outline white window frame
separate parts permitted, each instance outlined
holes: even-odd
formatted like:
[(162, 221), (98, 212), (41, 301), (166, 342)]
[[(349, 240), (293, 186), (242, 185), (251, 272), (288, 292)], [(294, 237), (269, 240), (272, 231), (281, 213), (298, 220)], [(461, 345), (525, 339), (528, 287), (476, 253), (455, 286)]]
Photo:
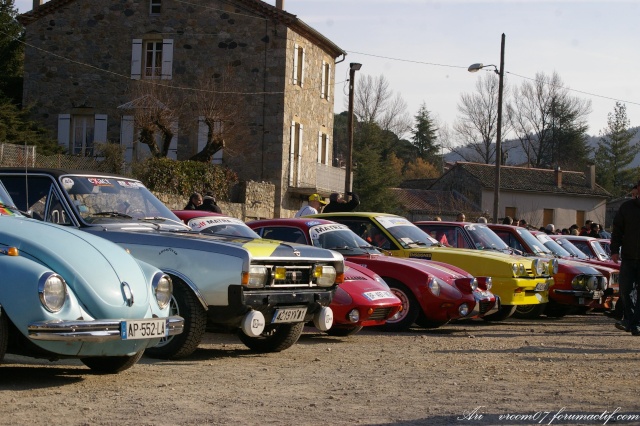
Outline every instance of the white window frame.
[(304, 88), (305, 68), (305, 59), (306, 55), (305, 48), (294, 43), (293, 68), (293, 84)]
[(318, 131), (318, 144), (317, 163), (327, 165), (329, 165), (329, 148), (330, 138), (328, 134)]
[(161, 11), (162, 4), (162, 0), (150, 0), (150, 15), (160, 15)]
[(323, 60), (322, 62), (321, 79), (321, 98), (325, 99), (328, 101), (330, 100), (331, 90), (331, 64)]
[(289, 186), (298, 186), (300, 182), (300, 177), (302, 161), (303, 137), (303, 132), (304, 126), (300, 123), (292, 120), (291, 125), (290, 155), (289, 168)]
[[(173, 39), (153, 40), (133, 39), (132, 44), (131, 78), (137, 80), (142, 78), (147, 79), (161, 79), (168, 80), (172, 79), (173, 46), (174, 42)], [(150, 58), (149, 53), (150, 47), (152, 48)], [(148, 67), (148, 61), (152, 63)]]
[[(95, 143), (107, 143), (107, 120), (108, 116), (105, 114), (58, 114), (58, 143), (65, 148), (70, 155), (84, 155), (94, 156)], [(77, 134), (75, 130), (81, 119), (82, 123), (82, 139), (80, 149), (76, 152), (75, 139)], [(87, 141), (88, 129), (92, 129), (91, 140)]]

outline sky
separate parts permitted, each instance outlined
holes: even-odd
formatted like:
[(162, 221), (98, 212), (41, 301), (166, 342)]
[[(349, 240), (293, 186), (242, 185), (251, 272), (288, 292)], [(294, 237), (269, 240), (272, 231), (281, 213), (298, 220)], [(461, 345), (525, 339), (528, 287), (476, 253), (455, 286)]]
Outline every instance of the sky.
[[(550, 1), (514, 0), (284, 0), (284, 9), (305, 22), (348, 53), (345, 60), (336, 66), (335, 112), (347, 111), (349, 62), (361, 63), (363, 68), (355, 74), (356, 85), (362, 76), (385, 77), (394, 95), (399, 94), (406, 101), (410, 115), (415, 116), (422, 103), (442, 124), (451, 126), (459, 114), (457, 108), (461, 95), (474, 93), (476, 83), (482, 72), (473, 74), (466, 70), (472, 63), (500, 64), (501, 33), (505, 33), (505, 85), (517, 86), (536, 77), (536, 73), (558, 74), (572, 95), (592, 101), (592, 112), (588, 115), (589, 135), (597, 135), (607, 126), (607, 115), (613, 112), (617, 100), (626, 105), (631, 126), (640, 126), (640, 0), (556, 0)], [(20, 13), (30, 11), (33, 0), (16, 0), (15, 4)], [(275, 5), (275, 0), (266, 0), (268, 4)]]

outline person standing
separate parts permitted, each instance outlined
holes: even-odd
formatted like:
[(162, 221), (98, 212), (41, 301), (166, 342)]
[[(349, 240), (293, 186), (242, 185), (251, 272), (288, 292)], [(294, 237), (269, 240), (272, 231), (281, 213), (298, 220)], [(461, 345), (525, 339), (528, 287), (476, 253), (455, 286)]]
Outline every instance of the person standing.
[(355, 193), (351, 192), (347, 192), (346, 195), (351, 196), (351, 200), (347, 202), (339, 193), (332, 193), (330, 196), (330, 200), (329, 204), (324, 207), (323, 213), (342, 212), (349, 212), (354, 210), (360, 203), (359, 196)]
[(466, 221), (466, 217), (464, 213), (461, 212), (457, 214), (456, 221), (459, 222), (464, 222)]
[(327, 202), (318, 194), (316, 193), (308, 197), (309, 204), (301, 208), (295, 215), (296, 218), (308, 215), (317, 214)]
[(217, 204), (215, 197), (212, 192), (207, 192), (203, 199), (202, 204), (195, 209), (200, 210), (207, 211), (222, 214), (222, 210)]
[(620, 296), (623, 307), (623, 319), (615, 323), (615, 327), (626, 332), (630, 332), (635, 336), (640, 335), (640, 297), (638, 297), (640, 288), (640, 197), (636, 194), (632, 199), (624, 202), (620, 207), (614, 218), (611, 240), (611, 259), (616, 262), (621, 261), (619, 278)]
[(203, 197), (200, 193), (194, 192), (190, 197), (189, 201), (187, 204), (184, 208), (184, 210), (194, 210), (198, 209), (198, 207), (202, 205), (203, 201)]

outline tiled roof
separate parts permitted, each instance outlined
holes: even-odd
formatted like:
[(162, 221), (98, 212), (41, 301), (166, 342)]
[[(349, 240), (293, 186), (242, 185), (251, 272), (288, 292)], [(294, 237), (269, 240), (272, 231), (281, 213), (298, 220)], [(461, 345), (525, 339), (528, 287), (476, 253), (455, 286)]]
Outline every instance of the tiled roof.
[(450, 214), (454, 215), (461, 211), (470, 212), (477, 212), (481, 214), (478, 207), (468, 201), (457, 193), (450, 191), (426, 190), (399, 188), (390, 188), (393, 194), (404, 209), (410, 212), (422, 212), (445, 215)]
[[(590, 187), (584, 172), (568, 171), (562, 171), (562, 184), (560, 189), (557, 185), (555, 171), (550, 169), (526, 168), (522, 167), (500, 166), (500, 190), (510, 190), (524, 192), (533, 192), (563, 194), (583, 195), (605, 197), (612, 196), (607, 190), (596, 184), (594, 189)], [(458, 162), (457, 166), (477, 178), (482, 187), (488, 189), (493, 189), (495, 185), (495, 165), (489, 164)]]

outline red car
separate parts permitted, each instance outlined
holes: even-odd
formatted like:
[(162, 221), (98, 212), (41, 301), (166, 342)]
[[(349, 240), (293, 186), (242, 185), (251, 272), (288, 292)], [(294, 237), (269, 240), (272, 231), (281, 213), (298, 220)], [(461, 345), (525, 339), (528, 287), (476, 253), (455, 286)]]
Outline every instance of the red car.
[(590, 258), (615, 264), (611, 260), (606, 250), (602, 245), (599, 239), (593, 237), (568, 235), (550, 235), (551, 238), (558, 239), (564, 239), (570, 242)]
[(376, 272), (383, 278), (403, 303), (403, 310), (386, 322), (385, 329), (391, 331), (407, 330), (414, 323), (427, 328), (439, 327), (452, 320), (464, 318), (481, 317), (499, 311), (499, 299), (490, 292), (491, 281), (489, 277), (474, 277), (463, 270), (454, 266), (438, 262), (417, 259), (395, 258), (382, 255), (379, 251), (353, 232), (346, 226), (328, 220), (313, 218), (281, 219), (251, 221), (247, 224), (264, 238), (293, 242), (299, 242), (338, 251), (350, 261)]
[[(387, 319), (397, 314), (402, 309), (402, 302), (391, 291), (382, 278), (370, 270), (351, 262), (345, 261), (345, 267), (344, 282), (339, 285), (329, 306), (332, 310), (334, 317), (333, 326), (326, 331), (329, 335), (340, 336), (345, 336), (357, 333), (365, 326), (374, 326), (383, 325)], [(240, 219), (233, 218), (219, 214), (197, 211), (174, 211), (175, 214), (194, 230), (204, 233), (254, 239), (261, 238)]]

